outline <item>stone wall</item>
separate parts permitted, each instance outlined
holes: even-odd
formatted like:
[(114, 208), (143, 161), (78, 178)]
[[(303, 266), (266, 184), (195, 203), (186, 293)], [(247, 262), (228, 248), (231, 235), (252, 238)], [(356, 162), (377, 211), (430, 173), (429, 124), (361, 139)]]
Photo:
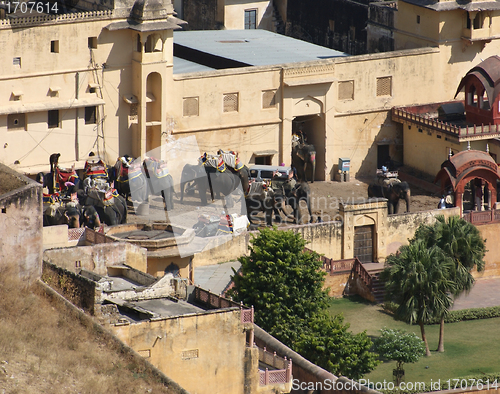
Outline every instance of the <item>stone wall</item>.
[(107, 267), (122, 264), (126, 264), (140, 271), (147, 272), (146, 254), (146, 250), (129, 243), (108, 243), (89, 246), (80, 246), (68, 248), (52, 249), (45, 250), (43, 255), (46, 260), (61, 267), (74, 272), (78, 269), (83, 268), (103, 276), (107, 275)]
[(244, 394), (246, 334), (240, 316), (240, 309), (233, 310), (217, 310), (193, 315), (159, 319), (140, 323), (110, 326), (111, 331), (122, 341), (144, 357), (149, 362), (190, 392), (212, 394), (217, 387), (217, 394)]
[(0, 165), (0, 239), (1, 261), (13, 263), (17, 266), (20, 277), (25, 280), (32, 281), (40, 277), (41, 273), (42, 247), (43, 242), (42, 229), (42, 189), (41, 185), (1, 164)]
[(96, 294), (95, 282), (82, 276), (76, 274), (68, 270), (64, 269), (46, 261), (43, 261), (42, 270), (42, 281), (44, 282), (76, 306), (82, 309), (88, 313), (94, 316), (94, 307), (96, 299), (101, 294)]

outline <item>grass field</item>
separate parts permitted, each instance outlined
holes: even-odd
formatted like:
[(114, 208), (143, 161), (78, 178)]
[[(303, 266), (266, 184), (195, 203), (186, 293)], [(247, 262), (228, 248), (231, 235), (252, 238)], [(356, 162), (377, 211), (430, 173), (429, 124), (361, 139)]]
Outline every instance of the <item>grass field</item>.
[[(439, 325), (431, 325), (425, 327), (427, 337), (432, 354), (430, 357), (422, 357), (417, 363), (404, 365), (406, 382), (428, 382), (441, 379), (441, 384), (446, 380), (471, 375), (476, 375), (500, 372), (500, 342), (496, 339), (500, 337), (500, 318), (485, 319), (446, 324), (444, 333), (445, 343), (445, 353), (439, 353), (433, 350), (437, 349), (439, 334)], [(417, 325), (412, 326), (397, 320), (383, 311), (381, 307), (369, 303), (360, 298), (350, 299), (333, 299), (330, 304), (330, 314), (344, 314), (345, 322), (350, 324), (351, 331), (355, 333), (366, 331), (372, 340), (379, 336), (379, 330), (384, 327), (402, 329), (408, 332), (414, 332), (420, 337), (420, 329)], [(395, 367), (396, 362), (384, 362), (373, 371), (364, 377), (373, 382), (392, 381), (392, 372)]]

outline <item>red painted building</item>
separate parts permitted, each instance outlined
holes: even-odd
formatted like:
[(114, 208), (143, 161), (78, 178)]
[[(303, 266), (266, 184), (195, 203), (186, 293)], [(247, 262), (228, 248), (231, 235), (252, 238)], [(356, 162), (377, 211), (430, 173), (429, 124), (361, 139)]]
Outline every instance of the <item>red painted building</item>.
[(500, 124), (500, 102), (499, 98), (500, 92), (500, 56), (492, 56), (471, 69), (462, 79), (460, 83), (455, 96), (465, 88), (465, 102), (466, 122), (478, 125)]

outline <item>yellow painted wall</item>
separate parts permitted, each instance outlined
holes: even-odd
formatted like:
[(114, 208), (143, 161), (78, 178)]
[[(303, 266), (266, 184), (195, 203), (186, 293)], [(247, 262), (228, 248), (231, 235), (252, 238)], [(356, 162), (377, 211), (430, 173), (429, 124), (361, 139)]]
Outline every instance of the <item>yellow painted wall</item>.
[(229, 30), (234, 29), (245, 29), (245, 10), (257, 10), (257, 28), (273, 31), (274, 27), (272, 21), (272, 2), (268, 0), (250, 2), (243, 0), (225, 0), (224, 15), (224, 27)]
[(169, 377), (191, 393), (204, 394), (213, 394), (215, 387), (218, 394), (236, 394), (244, 392), (244, 364), (246, 335), (240, 320), (240, 310), (230, 312), (221, 311), (147, 322), (125, 325), (112, 326), (111, 330), (121, 340), (140, 354)]

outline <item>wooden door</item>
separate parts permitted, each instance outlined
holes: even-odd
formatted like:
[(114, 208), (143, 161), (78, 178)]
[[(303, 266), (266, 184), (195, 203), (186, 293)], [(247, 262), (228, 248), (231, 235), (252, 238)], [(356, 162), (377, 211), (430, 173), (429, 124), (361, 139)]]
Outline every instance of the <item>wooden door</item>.
[(355, 227), (354, 234), (354, 257), (357, 257), (361, 263), (366, 263), (373, 262), (374, 252), (374, 225), (365, 226)]

